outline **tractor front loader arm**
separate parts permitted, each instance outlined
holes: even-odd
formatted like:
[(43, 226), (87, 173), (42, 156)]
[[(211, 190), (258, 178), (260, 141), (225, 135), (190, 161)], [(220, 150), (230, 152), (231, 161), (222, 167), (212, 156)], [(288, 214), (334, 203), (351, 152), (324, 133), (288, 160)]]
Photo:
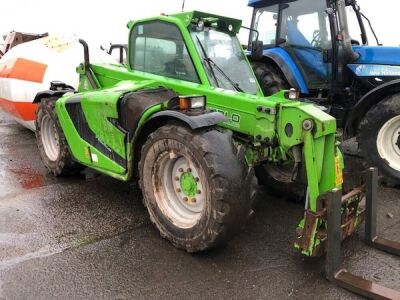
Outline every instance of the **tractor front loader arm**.
[[(336, 120), (332, 117), (310, 104), (290, 103), (292, 104), (282, 104), (279, 110), (277, 130), (281, 147), (289, 152), (296, 147), (302, 146), (301, 169), (306, 181), (307, 191), (304, 217), (300, 222), (297, 230), (298, 238), (295, 243), (295, 247), (303, 254), (307, 256), (318, 256), (324, 253), (324, 245), (326, 240), (327, 218), (326, 210), (329, 199), (326, 195), (334, 189), (342, 190), (343, 182), (343, 157), (338, 147), (336, 136)], [(342, 197), (342, 239), (351, 235), (363, 220), (364, 210), (359, 204), (365, 193), (365, 186), (361, 185)]]

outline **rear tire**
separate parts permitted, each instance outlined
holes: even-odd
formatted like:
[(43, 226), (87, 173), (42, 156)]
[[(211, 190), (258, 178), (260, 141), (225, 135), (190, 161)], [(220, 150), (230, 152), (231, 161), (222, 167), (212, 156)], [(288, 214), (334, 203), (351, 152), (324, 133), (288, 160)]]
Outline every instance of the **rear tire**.
[(36, 116), (36, 139), (40, 155), (43, 162), (49, 172), (56, 176), (71, 175), (77, 173), (81, 170), (81, 166), (74, 162), (70, 153), (68, 145), (55, 111), (55, 103), (57, 98), (53, 97), (44, 99), (40, 102)]
[(187, 128), (176, 124), (171, 124), (160, 128), (150, 135), (142, 150), (141, 160), (139, 164), (140, 178), (140, 185), (143, 192), (145, 205), (149, 212), (151, 220), (159, 230), (162, 237), (168, 240), (176, 247), (191, 252), (202, 251), (222, 245), (229, 241), (242, 227), (250, 215), (255, 193), (255, 178), (253, 169), (248, 167), (245, 161), (243, 148), (238, 150), (233, 144), (231, 133), (212, 130), (194, 132)]
[[(260, 184), (264, 186), (270, 194), (281, 197), (284, 196), (289, 200), (295, 202), (302, 202), (305, 198), (305, 189), (302, 185), (292, 182), (286, 178), (285, 174), (280, 174), (279, 169), (273, 170), (266, 166), (263, 165), (256, 167), (256, 175)], [(265, 96), (270, 96), (275, 94), (282, 90), (287, 90), (289, 86), (280, 71), (274, 66), (270, 64), (261, 62), (254, 62), (252, 66), (257, 79), (262, 89)]]
[(367, 167), (377, 167), (384, 177), (384, 181), (390, 186), (400, 186), (400, 94), (394, 94), (383, 100), (370, 110), (361, 122), (359, 126), (357, 138), (361, 154), (366, 160)]
[(259, 184), (265, 187), (266, 191), (270, 194), (277, 197), (284, 198), (292, 202), (299, 203), (305, 200), (306, 189), (303, 184), (291, 181), (291, 174), (287, 174), (287, 170), (283, 170), (280, 173), (279, 167), (274, 167), (266, 165), (261, 165), (256, 167), (255, 172)]
[(275, 94), (282, 90), (288, 89), (289, 87), (285, 80), (278, 69), (270, 64), (256, 62), (252, 64), (254, 72), (262, 90), (265, 96), (270, 96)]

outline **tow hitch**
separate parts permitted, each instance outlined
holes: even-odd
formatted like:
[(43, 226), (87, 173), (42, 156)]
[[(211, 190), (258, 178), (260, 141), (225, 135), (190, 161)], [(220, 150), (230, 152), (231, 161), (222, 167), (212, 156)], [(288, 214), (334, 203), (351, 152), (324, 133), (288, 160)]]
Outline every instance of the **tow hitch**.
[[(328, 194), (329, 199), (327, 207), (327, 222), (329, 225), (327, 229), (326, 266), (325, 265), (326, 276), (328, 280), (350, 291), (371, 299), (400, 299), (400, 292), (380, 285), (358, 276), (354, 275), (345, 269), (341, 268), (340, 256), (341, 248), (341, 242), (344, 232), (342, 224), (342, 213), (341, 209), (343, 200), (341, 192), (338, 188)], [(364, 173), (364, 180), (366, 184), (365, 231), (365, 241), (367, 245), (394, 255), (400, 255), (400, 243), (379, 237), (377, 233), (377, 199), (378, 173), (377, 169), (371, 168)]]

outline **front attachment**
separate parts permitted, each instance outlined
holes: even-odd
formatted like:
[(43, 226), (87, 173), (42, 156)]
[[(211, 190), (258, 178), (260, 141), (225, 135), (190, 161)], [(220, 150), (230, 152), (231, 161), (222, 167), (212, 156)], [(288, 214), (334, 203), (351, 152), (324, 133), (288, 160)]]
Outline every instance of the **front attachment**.
[[(295, 247), (304, 255), (311, 257), (318, 257), (323, 255), (326, 251), (327, 231), (329, 226), (328, 213), (329, 204), (331, 200), (330, 193), (327, 193), (319, 197), (316, 204), (316, 210), (307, 209), (304, 214), (304, 218), (297, 229), (298, 237), (295, 243)], [(340, 196), (340, 205), (337, 209), (337, 211), (340, 215), (340, 230), (339, 234), (340, 240), (344, 240), (353, 234), (364, 220), (365, 212), (365, 208), (361, 205), (360, 205), (367, 192), (365, 184), (360, 183), (358, 186), (342, 196), (342, 189), (335, 189)]]
[[(358, 276), (353, 275), (345, 269), (341, 269), (340, 264), (341, 237), (343, 233), (341, 208), (342, 202), (341, 190), (335, 189), (328, 194), (327, 219), (328, 228), (327, 233), (327, 242), (326, 273), (327, 279), (350, 291), (371, 299), (400, 299), (400, 292), (382, 286)], [(366, 192), (365, 227), (365, 242), (370, 246), (390, 253), (396, 255), (400, 255), (400, 242), (387, 240), (379, 237), (376, 232), (377, 208), (377, 193), (378, 173), (377, 169), (371, 168), (365, 172)]]

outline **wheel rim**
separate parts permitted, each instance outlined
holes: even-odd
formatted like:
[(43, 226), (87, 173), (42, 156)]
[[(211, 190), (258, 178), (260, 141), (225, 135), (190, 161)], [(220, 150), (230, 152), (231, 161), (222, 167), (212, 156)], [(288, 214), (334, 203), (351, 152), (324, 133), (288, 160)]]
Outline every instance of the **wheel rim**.
[(396, 116), (384, 124), (380, 130), (377, 139), (377, 148), (380, 155), (382, 159), (383, 159), (388, 163), (390, 167), (400, 172), (400, 116)]
[(51, 117), (47, 114), (45, 114), (42, 119), (41, 122), (41, 138), (44, 150), (49, 160), (54, 161), (56, 161), (59, 155), (60, 150), (59, 141), (59, 137), (56, 128), (55, 123)]
[(154, 169), (159, 171), (154, 172), (152, 177), (153, 183), (156, 193), (155, 197), (158, 206), (165, 216), (177, 227), (186, 229), (195, 226), (201, 218), (203, 210), (205, 206), (206, 197), (205, 192), (205, 182), (198, 167), (195, 166), (191, 160), (184, 156), (178, 156), (173, 153), (164, 153), (159, 157), (155, 163)]

